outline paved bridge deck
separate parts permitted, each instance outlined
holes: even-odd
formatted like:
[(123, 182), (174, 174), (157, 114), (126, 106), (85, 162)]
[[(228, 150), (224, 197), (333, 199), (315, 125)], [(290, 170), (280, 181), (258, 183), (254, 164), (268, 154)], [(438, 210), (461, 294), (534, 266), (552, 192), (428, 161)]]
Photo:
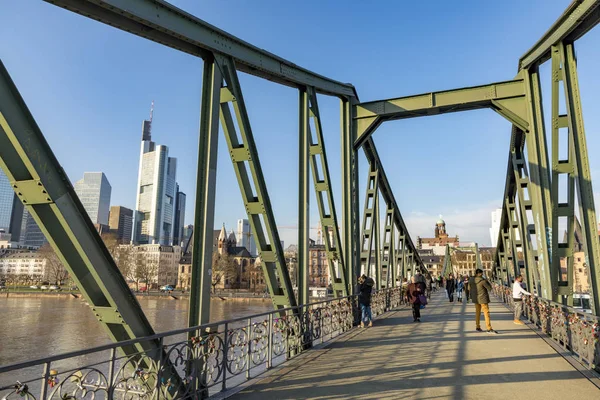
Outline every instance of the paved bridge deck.
[(422, 323), (414, 323), (409, 309), (404, 308), (387, 314), (375, 322), (372, 328), (354, 330), (325, 348), (311, 351), (275, 370), (268, 376), (230, 398), (237, 399), (398, 399), (402, 398), (419, 399), (594, 399), (600, 398), (600, 390), (530, 328), (513, 324), (511, 313), (500, 303), (491, 303), (492, 325), (501, 334), (492, 335), (475, 331), (473, 304), (451, 305), (439, 291), (434, 296), (431, 303), (422, 313)]

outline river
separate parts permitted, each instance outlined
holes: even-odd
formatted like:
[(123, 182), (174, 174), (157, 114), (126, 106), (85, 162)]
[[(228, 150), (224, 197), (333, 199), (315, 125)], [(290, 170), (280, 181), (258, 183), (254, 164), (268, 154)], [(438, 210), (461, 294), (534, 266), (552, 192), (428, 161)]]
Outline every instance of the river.
[[(0, 298), (0, 367), (15, 363), (88, 348), (110, 343), (107, 334), (93, 315), (88, 305), (82, 300), (64, 296), (14, 297)], [(187, 326), (188, 299), (184, 298), (178, 300), (156, 297), (137, 298), (147, 317), (156, 332), (161, 332), (184, 328)], [(271, 299), (228, 299), (213, 298), (211, 304), (211, 322), (247, 316), (272, 310)]]

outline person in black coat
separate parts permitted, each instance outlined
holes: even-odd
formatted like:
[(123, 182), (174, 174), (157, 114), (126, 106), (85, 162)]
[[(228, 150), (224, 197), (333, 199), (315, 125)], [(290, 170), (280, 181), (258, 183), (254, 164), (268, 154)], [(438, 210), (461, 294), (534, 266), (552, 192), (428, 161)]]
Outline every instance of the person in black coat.
[(421, 296), (424, 296), (426, 288), (424, 283), (417, 281), (417, 276), (411, 276), (412, 283), (408, 285), (407, 290), (407, 296), (409, 301), (412, 305), (413, 317), (413, 322), (421, 322), (420, 319)]
[(373, 279), (364, 275), (358, 277), (358, 284), (356, 290), (357, 295), (358, 293), (358, 302), (361, 309), (361, 321), (360, 326), (364, 327), (366, 323), (370, 327), (374, 324), (372, 323), (371, 302), (371, 296), (373, 287), (375, 283)]
[(456, 282), (452, 274), (451, 273), (446, 281), (446, 288), (448, 295), (449, 301), (453, 303), (453, 296), (456, 289)]

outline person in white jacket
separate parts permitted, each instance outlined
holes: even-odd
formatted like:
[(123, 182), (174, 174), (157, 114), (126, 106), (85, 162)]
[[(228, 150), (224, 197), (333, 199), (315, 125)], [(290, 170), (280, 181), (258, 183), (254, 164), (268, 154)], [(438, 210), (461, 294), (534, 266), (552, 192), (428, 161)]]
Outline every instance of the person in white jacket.
[(521, 283), (523, 280), (523, 275), (517, 276), (513, 285), (513, 299), (515, 307), (514, 310), (514, 323), (520, 325), (525, 325), (520, 319), (523, 312), (523, 295), (530, 295), (532, 294), (523, 289)]

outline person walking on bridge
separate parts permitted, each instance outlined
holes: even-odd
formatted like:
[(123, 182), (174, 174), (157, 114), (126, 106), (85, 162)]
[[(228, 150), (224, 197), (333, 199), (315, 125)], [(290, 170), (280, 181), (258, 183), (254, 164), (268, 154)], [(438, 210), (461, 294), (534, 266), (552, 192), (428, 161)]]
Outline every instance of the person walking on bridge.
[(446, 289), (448, 293), (448, 297), (450, 302), (453, 302), (454, 298), (454, 294), (456, 287), (456, 282), (454, 278), (452, 273), (451, 273), (446, 281)]
[(520, 325), (524, 325), (520, 318), (523, 312), (523, 295), (530, 295), (532, 294), (523, 289), (522, 285), (523, 277), (522, 275), (517, 276), (513, 285), (513, 291), (514, 313), (514, 323)]
[(420, 311), (421, 305), (425, 305), (426, 301), (425, 292), (425, 283), (419, 282), (417, 276), (412, 276), (411, 281), (413, 282), (407, 286), (407, 294), (409, 302), (412, 304), (413, 314), (413, 322), (420, 322)]
[(433, 291), (433, 281), (432, 277), (430, 273), (427, 273), (425, 277), (425, 281), (427, 293), (427, 296), (430, 300), (431, 296), (431, 292)]
[(457, 302), (461, 303), (462, 301), (462, 296), (465, 283), (462, 277), (461, 276), (458, 280), (457, 287), (456, 285), (457, 295)]
[(371, 304), (371, 299), (372, 289), (375, 283), (373, 279), (368, 277), (364, 274), (358, 277), (358, 283), (356, 291), (358, 295), (358, 302), (360, 306), (361, 310), (361, 321), (360, 326), (363, 327), (368, 323), (369, 328), (373, 325), (372, 321)]
[(470, 297), (475, 306), (475, 313), (476, 331), (482, 332), (480, 325), (481, 310), (483, 311), (485, 319), (487, 331), (488, 334), (497, 334), (498, 332), (493, 329), (491, 323), (489, 312), (489, 308), (490, 298), (489, 294), (492, 290), (491, 284), (483, 276), (483, 270), (477, 268), (475, 274), (475, 276), (470, 278), (467, 288), (469, 291)]

